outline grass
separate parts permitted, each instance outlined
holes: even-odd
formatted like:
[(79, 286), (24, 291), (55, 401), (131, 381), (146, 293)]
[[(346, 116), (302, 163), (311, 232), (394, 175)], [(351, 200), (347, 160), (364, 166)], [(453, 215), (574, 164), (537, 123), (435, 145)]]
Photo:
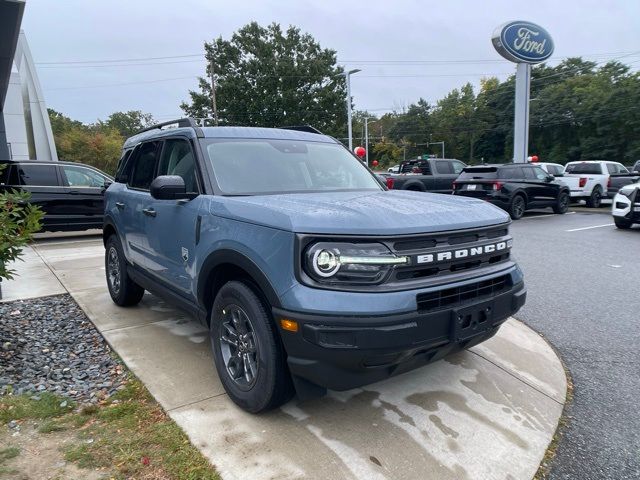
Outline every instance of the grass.
[(12, 420), (35, 419), (44, 420), (37, 431), (42, 435), (63, 430), (74, 433), (75, 441), (63, 451), (65, 460), (75, 463), (78, 467), (88, 469), (100, 469), (111, 474), (112, 478), (118, 479), (157, 478), (181, 480), (218, 480), (219, 476), (211, 465), (189, 441), (186, 435), (167, 415), (138, 380), (130, 380), (125, 388), (99, 406), (88, 406), (80, 409), (60, 408), (61, 399), (52, 395), (41, 395), (41, 400), (32, 400), (27, 396), (0, 397), (0, 423), (6, 423)]
[(15, 470), (8, 468), (4, 466), (5, 461), (17, 457), (20, 453), (20, 449), (16, 447), (8, 447), (0, 450), (0, 476), (15, 474)]
[(28, 418), (33, 419), (46, 419), (63, 415), (73, 409), (76, 405), (71, 401), (67, 401), (66, 407), (61, 406), (64, 399), (49, 393), (42, 393), (39, 400), (32, 400), (31, 396), (25, 395), (0, 397), (0, 423), (5, 424), (13, 420), (19, 420)]

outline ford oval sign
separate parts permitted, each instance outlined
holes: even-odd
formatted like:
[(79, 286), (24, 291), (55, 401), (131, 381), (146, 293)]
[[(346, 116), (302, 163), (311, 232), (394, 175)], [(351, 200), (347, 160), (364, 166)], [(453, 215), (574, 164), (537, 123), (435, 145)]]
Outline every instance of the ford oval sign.
[(543, 28), (533, 23), (522, 21), (512, 21), (501, 26), (496, 29), (492, 37), (492, 42), (498, 53), (508, 60), (518, 63), (524, 62), (533, 64), (542, 62), (548, 59), (552, 54), (554, 50), (554, 44), (552, 39), (548, 32)]

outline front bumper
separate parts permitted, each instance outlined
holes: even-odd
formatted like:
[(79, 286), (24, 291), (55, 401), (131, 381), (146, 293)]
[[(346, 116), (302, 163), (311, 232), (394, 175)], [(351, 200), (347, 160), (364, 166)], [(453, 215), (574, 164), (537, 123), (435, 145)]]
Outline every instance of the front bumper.
[[(277, 325), (281, 319), (295, 320), (299, 327), (297, 332), (282, 330), (281, 337), (288, 356), (288, 365), (297, 387), (310, 384), (321, 389), (346, 390), (375, 382), (413, 369), (444, 357), (449, 354), (475, 345), (493, 336), (505, 320), (519, 310), (525, 303), (526, 289), (520, 276), (506, 275), (510, 283), (495, 294), (478, 295), (474, 298), (459, 287), (454, 294), (459, 296), (444, 306), (426, 303), (432, 308), (391, 315), (373, 316), (328, 316), (316, 314), (306, 314), (278, 309), (273, 310)], [(445, 292), (454, 292), (454, 288), (443, 287)]]
[(612, 206), (612, 215), (615, 217), (623, 218), (631, 221), (635, 223), (640, 223), (640, 189), (636, 189), (630, 198), (624, 195), (617, 193), (613, 199)]

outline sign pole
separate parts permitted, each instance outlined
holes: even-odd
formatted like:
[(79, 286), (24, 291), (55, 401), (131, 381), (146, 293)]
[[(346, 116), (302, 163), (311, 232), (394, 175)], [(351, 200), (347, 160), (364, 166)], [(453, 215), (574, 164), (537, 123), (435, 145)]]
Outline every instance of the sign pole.
[(530, 84), (531, 74), (531, 64), (527, 63), (517, 63), (515, 86), (515, 104), (514, 127), (514, 142), (513, 163), (526, 163), (528, 155), (529, 117)]

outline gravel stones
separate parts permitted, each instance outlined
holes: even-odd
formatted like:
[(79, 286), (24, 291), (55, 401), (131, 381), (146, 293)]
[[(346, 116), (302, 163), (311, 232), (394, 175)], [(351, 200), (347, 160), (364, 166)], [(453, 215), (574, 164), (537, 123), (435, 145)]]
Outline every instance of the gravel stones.
[(12, 392), (19, 394), (28, 393), (36, 396), (46, 391), (82, 402), (96, 402), (116, 392), (126, 379), (124, 367), (112, 356), (109, 346), (84, 313), (69, 295), (56, 295), (32, 299), (0, 303), (0, 395)]

